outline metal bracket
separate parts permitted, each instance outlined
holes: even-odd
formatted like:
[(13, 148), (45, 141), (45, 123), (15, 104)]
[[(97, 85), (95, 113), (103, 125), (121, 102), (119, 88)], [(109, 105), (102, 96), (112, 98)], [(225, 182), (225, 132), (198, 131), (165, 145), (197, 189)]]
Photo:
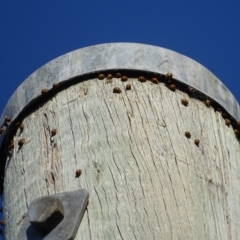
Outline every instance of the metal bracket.
[[(73, 240), (75, 236), (81, 221), (87, 205), (88, 204), (89, 194), (86, 189), (80, 189), (82, 190), (77, 190), (69, 192), (65, 192), (51, 195), (45, 197), (41, 197), (34, 200), (29, 206), (30, 207), (33, 202), (37, 202), (38, 206), (44, 206), (44, 199), (48, 198), (57, 198), (62, 203), (63, 207), (64, 216), (62, 220), (58, 223), (56, 227), (47, 234), (43, 236), (44, 233), (39, 233), (33, 225), (29, 221), (29, 211), (32, 211), (32, 209), (28, 209), (28, 214), (26, 213), (23, 221), (18, 235), (18, 239), (25, 240)], [(44, 208), (43, 211), (44, 213)]]

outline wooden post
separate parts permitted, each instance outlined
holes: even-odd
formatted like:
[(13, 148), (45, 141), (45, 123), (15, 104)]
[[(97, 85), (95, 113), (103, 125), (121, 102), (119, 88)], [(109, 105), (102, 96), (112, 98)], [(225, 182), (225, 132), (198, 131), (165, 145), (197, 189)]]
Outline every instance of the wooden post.
[[(202, 66), (188, 58), (168, 50), (146, 45), (121, 43), (95, 46), (79, 50), (65, 55), (45, 65), (24, 81), (10, 100), (2, 115), (2, 124), (5, 116), (11, 117), (11, 123), (6, 123), (1, 138), (1, 169), (4, 165), (4, 201), (5, 239), (9, 240), (16, 239), (29, 205), (36, 197), (85, 188), (90, 194), (88, 206), (78, 229), (75, 239), (128, 239), (240, 239), (240, 233), (240, 189), (240, 146), (238, 137), (240, 114), (240, 108), (233, 96), (218, 79)], [(122, 81), (118, 73), (127, 77), (128, 81)], [(81, 175), (76, 179), (76, 169), (81, 169)], [(104, 79), (99, 79), (99, 73), (104, 74)], [(20, 139), (24, 139), (23, 145), (19, 146)], [(131, 84), (131, 90), (126, 89), (127, 84)], [(19, 129), (18, 121), (22, 124), (23, 129)], [(45, 88), (49, 90), (45, 93), (40, 91)], [(120, 88), (120, 92), (116, 92), (115, 87)], [(210, 99), (209, 106), (205, 100)], [(58, 83), (52, 88), (53, 83)], [(14, 142), (14, 148), (10, 146)]]

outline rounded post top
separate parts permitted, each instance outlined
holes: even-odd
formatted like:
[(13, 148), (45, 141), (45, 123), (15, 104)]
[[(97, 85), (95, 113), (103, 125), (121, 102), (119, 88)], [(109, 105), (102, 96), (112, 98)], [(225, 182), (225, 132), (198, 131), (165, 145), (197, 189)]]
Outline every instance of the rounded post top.
[(217, 102), (231, 115), (237, 120), (240, 120), (240, 107), (234, 96), (218, 78), (203, 66), (195, 61), (185, 56), (170, 50), (156, 46), (133, 43), (108, 43), (82, 48), (63, 55), (49, 62), (37, 70), (26, 79), (17, 89), (13, 94), (6, 105), (1, 116), (0, 125), (4, 120), (5, 116), (9, 116), (13, 120), (17, 117), (24, 107), (41, 94), (41, 89), (46, 89), (51, 88), (53, 84), (72, 79), (74, 77), (99, 71), (119, 69), (134, 70), (140, 70), (157, 73), (164, 74), (171, 72), (174, 78), (202, 92)]

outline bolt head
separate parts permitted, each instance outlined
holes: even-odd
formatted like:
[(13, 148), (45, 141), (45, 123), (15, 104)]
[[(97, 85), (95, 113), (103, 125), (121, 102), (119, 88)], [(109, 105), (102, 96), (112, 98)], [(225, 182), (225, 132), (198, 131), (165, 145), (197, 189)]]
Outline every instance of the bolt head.
[(29, 219), (29, 220), (32, 225), (41, 235), (45, 235), (51, 231), (63, 220), (64, 216), (64, 208), (62, 203), (57, 197), (51, 196), (45, 196), (36, 199), (31, 202), (28, 209)]

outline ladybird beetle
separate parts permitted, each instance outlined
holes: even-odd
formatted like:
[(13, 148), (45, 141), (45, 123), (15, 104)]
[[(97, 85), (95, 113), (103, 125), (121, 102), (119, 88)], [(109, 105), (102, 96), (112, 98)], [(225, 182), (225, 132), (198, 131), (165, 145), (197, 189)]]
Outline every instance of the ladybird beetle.
[(131, 90), (131, 84), (127, 84), (126, 86), (126, 90)]
[(158, 84), (159, 80), (156, 78), (154, 76), (151, 80), (152, 83), (157, 84)]
[(121, 74), (120, 73), (116, 73), (115, 76), (117, 78), (121, 78)]
[(19, 140), (18, 143), (19, 147), (22, 147), (24, 145), (25, 141), (25, 139), (23, 138)]
[(165, 75), (166, 79), (172, 79), (173, 75), (172, 73), (168, 73)]
[(79, 177), (82, 173), (81, 169), (77, 169), (79, 170), (76, 170), (76, 177)]
[(146, 82), (146, 80), (144, 76), (139, 76), (138, 79), (140, 82)]
[(10, 150), (14, 149), (14, 142), (10, 142), (9, 146), (8, 147), (9, 151)]
[(222, 116), (225, 120), (227, 117), (227, 113), (223, 111), (222, 112)]
[(225, 120), (225, 124), (228, 126), (230, 126), (231, 122), (230, 119), (226, 118)]
[(195, 145), (199, 146), (200, 141), (198, 140), (200, 139), (195, 139), (194, 141)]
[(41, 92), (42, 95), (46, 95), (48, 93), (48, 89), (44, 88), (46, 89), (42, 89)]
[(176, 89), (176, 85), (174, 84), (170, 84), (169, 88), (171, 91), (175, 91)]
[(103, 74), (99, 74), (98, 77), (99, 80), (103, 80), (105, 77), (105, 75)]
[(107, 79), (112, 79), (113, 77), (113, 75), (112, 74), (108, 74), (107, 77)]
[(113, 93), (121, 93), (121, 89), (119, 87), (115, 87), (114, 89), (113, 87)]
[(205, 105), (208, 107), (212, 106), (211, 105), (211, 101), (207, 99), (205, 102)]
[(56, 135), (57, 131), (57, 129), (53, 129), (52, 128), (51, 133), (52, 136)]
[(187, 99), (182, 99), (181, 102), (184, 106), (188, 106), (188, 104), (189, 104)]
[(234, 132), (236, 136), (240, 136), (240, 131), (236, 129), (235, 128)]
[(57, 88), (59, 85), (59, 83), (55, 83), (51, 86), (54, 88)]
[(185, 134), (185, 135), (187, 138), (191, 138), (191, 136), (190, 132), (186, 131)]
[(6, 116), (4, 120), (6, 122), (4, 123), (8, 123), (11, 122), (11, 118), (7, 116)]
[(127, 82), (128, 78), (127, 76), (122, 76), (121, 79), (121, 81), (125, 82), (126, 80)]
[(197, 91), (196, 89), (190, 86), (188, 86), (188, 90), (193, 93)]
[(16, 127), (20, 128), (20, 130), (23, 130), (24, 128), (24, 126), (21, 122), (17, 122), (16, 125)]

